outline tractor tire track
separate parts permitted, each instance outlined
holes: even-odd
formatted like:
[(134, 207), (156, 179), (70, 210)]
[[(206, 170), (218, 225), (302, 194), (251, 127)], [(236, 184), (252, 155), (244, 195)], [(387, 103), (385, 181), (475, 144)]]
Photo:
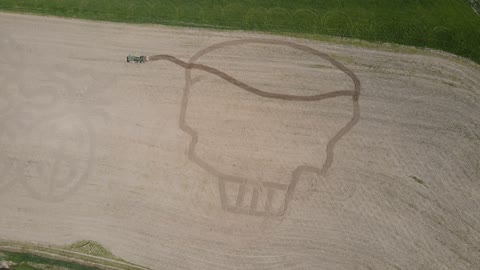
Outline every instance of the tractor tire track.
[[(246, 185), (246, 180), (236, 176), (222, 173), (213, 166), (196, 155), (195, 149), (199, 140), (197, 132), (186, 123), (186, 113), (190, 91), (193, 84), (191, 76), (191, 70), (195, 69), (207, 72), (216, 76), (248, 92), (262, 97), (287, 101), (306, 102), (318, 101), (336, 97), (351, 96), (353, 104), (353, 118), (331, 138), (328, 141), (326, 149), (326, 158), (321, 169), (309, 166), (299, 166), (292, 173), (292, 179), (286, 188), (286, 194), (283, 208), (278, 215), (283, 215), (287, 208), (288, 204), (292, 199), (297, 184), (304, 172), (313, 172), (319, 175), (325, 175), (334, 162), (334, 151), (336, 144), (360, 121), (360, 111), (359, 100), (361, 85), (359, 78), (349, 69), (341, 63), (326, 54), (307, 46), (287, 41), (254, 38), (252, 39), (233, 40), (216, 44), (199, 51), (187, 62), (185, 62), (171, 55), (163, 54), (159, 55), (147, 56), (145, 61), (168, 61), (177, 65), (185, 69), (185, 86), (181, 106), (179, 126), (181, 130), (190, 135), (192, 139), (189, 145), (188, 154), (188, 158), (205, 170), (220, 179), (220, 195), (222, 207), (225, 210), (232, 211), (227, 205), (225, 190), (225, 182), (236, 183), (242, 185)], [(354, 86), (354, 90), (342, 90), (307, 96), (283, 94), (267, 92), (247, 84), (215, 68), (202, 64), (195, 63), (200, 57), (214, 50), (230, 46), (236, 46), (249, 43), (264, 44), (271, 45), (284, 46), (303, 51), (314, 55), (329, 62), (352, 79)], [(240, 193), (237, 199), (243, 195)], [(267, 201), (267, 206), (271, 203)]]

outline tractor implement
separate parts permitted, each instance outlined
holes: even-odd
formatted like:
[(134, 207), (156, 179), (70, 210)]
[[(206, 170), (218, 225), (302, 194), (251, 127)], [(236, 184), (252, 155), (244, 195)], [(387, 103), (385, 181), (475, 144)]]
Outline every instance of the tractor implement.
[(147, 56), (138, 56), (128, 55), (127, 58), (127, 62), (130, 62), (143, 63), (147, 61)]

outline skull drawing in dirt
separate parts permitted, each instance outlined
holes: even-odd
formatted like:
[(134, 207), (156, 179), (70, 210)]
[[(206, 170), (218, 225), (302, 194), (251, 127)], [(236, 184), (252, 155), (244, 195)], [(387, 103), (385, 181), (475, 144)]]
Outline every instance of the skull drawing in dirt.
[(180, 116), (180, 128), (192, 137), (188, 151), (189, 159), (210, 173), (218, 179), (221, 204), (223, 209), (232, 213), (262, 216), (275, 216), (283, 214), (294, 195), (298, 182), (307, 175), (318, 177), (326, 175), (334, 160), (336, 143), (359, 121), (359, 107), (360, 81), (352, 71), (329, 55), (309, 47), (290, 42), (264, 39), (246, 39), (219, 43), (198, 52), (191, 58), (185, 71), (186, 82)]

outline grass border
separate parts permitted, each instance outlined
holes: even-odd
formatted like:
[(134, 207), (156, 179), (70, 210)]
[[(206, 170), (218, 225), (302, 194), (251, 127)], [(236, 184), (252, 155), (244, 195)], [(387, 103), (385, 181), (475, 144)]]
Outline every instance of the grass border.
[(114, 259), (101, 257), (68, 250), (67, 247), (51, 245), (43, 245), (36, 243), (27, 243), (14, 241), (0, 240), (0, 251), (28, 253), (41, 257), (57, 260), (76, 263), (92, 267), (96, 267), (101, 269), (114, 270), (150, 270), (149, 268), (127, 262), (121, 259)]
[(463, 65), (474, 69), (480, 72), (480, 64), (469, 58), (445, 51), (426, 47), (419, 47), (395, 43), (381, 42), (375, 42), (359, 39), (320, 34), (297, 33), (274, 31), (258, 31), (242, 30), (234, 28), (221, 27), (210, 25), (187, 23), (180, 25), (182, 23), (168, 24), (134, 23), (120, 22), (102, 20), (86, 19), (74, 17), (61, 16), (29, 12), (16, 11), (12, 10), (0, 10), (0, 15), (2, 14), (22, 16), (23, 15), (67, 20), (79, 22), (91, 22), (103, 24), (157, 28), (162, 27), (170, 28), (178, 30), (182, 29), (186, 29), (202, 31), (212, 31), (224, 33), (242, 33), (260, 35), (268, 35), (274, 37), (285, 37), (298, 39), (308, 41), (317, 41), (326, 43), (332, 45), (339, 45), (350, 46), (367, 49), (380, 51), (390, 53), (400, 53), (412, 55), (420, 55), (433, 57), (437, 57)]

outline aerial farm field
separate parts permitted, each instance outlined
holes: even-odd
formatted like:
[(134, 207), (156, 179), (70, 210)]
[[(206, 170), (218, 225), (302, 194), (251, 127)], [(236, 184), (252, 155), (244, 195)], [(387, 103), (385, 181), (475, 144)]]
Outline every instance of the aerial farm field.
[[(322, 5), (309, 1), (293, 1), (241, 2), (216, 1), (172, 3), (173, 14), (163, 9), (170, 6), (160, 1), (88, 1), (5, 1), (0, 6), (0, 32), (0, 261), (0, 269), (33, 270), (118, 269), (122, 270), (195, 269), (232, 269), (469, 270), (480, 269), (480, 90), (479, 17), (468, 1), (390, 1), (391, 17), (378, 16), (387, 8), (383, 1), (334, 1), (322, 1)], [(333, 7), (346, 11), (351, 25), (340, 19)], [(241, 20), (228, 13), (226, 7), (235, 4)], [(275, 12), (289, 14), (286, 20), (273, 22)], [(407, 20), (423, 28), (407, 32)], [(22, 14), (18, 12), (74, 17), (78, 19)], [(403, 23), (386, 23), (396, 17)], [(431, 12), (448, 15), (440, 19)]]

